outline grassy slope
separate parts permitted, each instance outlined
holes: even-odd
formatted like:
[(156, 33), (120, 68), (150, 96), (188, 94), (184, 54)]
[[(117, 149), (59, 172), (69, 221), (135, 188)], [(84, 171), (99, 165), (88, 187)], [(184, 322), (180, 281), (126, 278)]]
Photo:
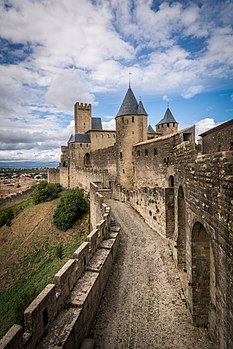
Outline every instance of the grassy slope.
[(0, 271), (0, 337), (15, 323), (22, 323), (23, 311), (31, 302), (43, 289), (47, 284), (53, 282), (53, 276), (60, 268), (72, 255), (72, 254), (85, 239), (88, 232), (88, 215), (78, 222), (70, 229), (66, 232), (59, 231), (52, 223), (52, 218), (58, 199), (49, 202), (28, 207), (19, 214), (12, 222), (11, 228), (5, 226), (0, 229), (0, 264), (2, 267)]

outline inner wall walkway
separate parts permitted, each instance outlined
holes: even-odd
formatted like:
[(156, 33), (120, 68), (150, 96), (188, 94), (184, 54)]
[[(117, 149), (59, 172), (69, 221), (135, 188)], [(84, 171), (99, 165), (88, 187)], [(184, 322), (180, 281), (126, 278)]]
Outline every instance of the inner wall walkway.
[(156, 349), (213, 349), (212, 345), (208, 338), (206, 330), (192, 326), (181, 291), (179, 278), (172, 259), (171, 253), (165, 240), (147, 226), (141, 217), (127, 204), (109, 200), (108, 204), (111, 206), (112, 213), (121, 227), (121, 241), (117, 258), (105, 290), (90, 336), (96, 340), (96, 349), (125, 349), (129, 348)]

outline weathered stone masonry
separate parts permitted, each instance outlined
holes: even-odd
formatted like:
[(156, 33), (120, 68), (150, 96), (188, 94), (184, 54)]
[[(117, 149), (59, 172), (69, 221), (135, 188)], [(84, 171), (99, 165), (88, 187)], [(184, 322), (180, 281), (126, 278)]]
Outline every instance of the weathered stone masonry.
[[(232, 301), (233, 285), (233, 186), (233, 119), (202, 134), (203, 152), (198, 155), (195, 144), (195, 126), (178, 131), (178, 124), (168, 107), (163, 118), (156, 124), (156, 133), (151, 126), (147, 126), (147, 114), (141, 101), (138, 104), (130, 86), (116, 116), (115, 143), (104, 143), (104, 139), (93, 138), (92, 134), (98, 133), (95, 127), (102, 128), (98, 120), (92, 120), (92, 129), (71, 137), (66, 147), (62, 148), (61, 164), (59, 168), (59, 175), (53, 176), (53, 180), (59, 179), (61, 184), (68, 188), (78, 186), (89, 190), (90, 182), (94, 180), (102, 183), (103, 188), (111, 188), (113, 198), (129, 202), (151, 227), (168, 240), (172, 250), (175, 262), (180, 271), (180, 275), (193, 325), (208, 327), (210, 335), (217, 348), (222, 349), (233, 348), (233, 305)], [(88, 113), (89, 122), (85, 123), (84, 113), (81, 117), (82, 122), (90, 125), (91, 114)], [(90, 149), (89, 156), (84, 155), (83, 148)], [(114, 139), (114, 130), (109, 137)], [(75, 132), (81, 132), (78, 127)]]

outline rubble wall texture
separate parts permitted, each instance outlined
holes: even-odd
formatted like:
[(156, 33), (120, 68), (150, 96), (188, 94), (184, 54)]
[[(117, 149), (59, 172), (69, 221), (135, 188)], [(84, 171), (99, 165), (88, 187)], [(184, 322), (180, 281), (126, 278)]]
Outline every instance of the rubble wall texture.
[[(178, 218), (179, 201), (178, 196), (179, 188), (183, 187), (185, 206), (181, 207), (184, 211), (186, 244), (184, 253), (186, 261), (185, 260), (184, 288), (193, 319), (196, 324), (204, 319), (203, 309), (198, 304), (203, 306), (203, 297), (209, 298), (208, 322), (209, 331), (218, 348), (225, 349), (233, 347), (233, 301), (232, 296), (233, 266), (233, 155), (232, 151), (196, 156), (192, 149), (181, 143), (176, 150), (175, 173), (175, 228), (174, 241), (177, 243), (180, 234)], [(208, 283), (205, 287), (206, 291), (201, 287), (205, 284), (201, 269), (204, 263), (206, 269), (204, 273), (210, 273)], [(174, 249), (176, 261), (183, 248), (176, 244)], [(198, 237), (195, 230), (199, 224)], [(201, 282), (197, 280), (197, 273), (199, 278), (203, 278)]]
[(134, 162), (134, 177), (133, 181), (135, 186), (139, 188), (142, 187), (153, 187), (157, 186), (162, 187), (169, 187), (170, 185), (169, 180), (170, 176), (174, 176), (174, 150), (175, 146), (183, 142), (183, 133), (188, 132), (190, 133), (190, 140), (186, 142), (192, 144), (193, 148), (195, 146), (194, 139), (194, 127), (190, 127), (188, 130), (180, 132), (174, 135), (170, 135), (145, 142), (139, 144), (134, 146), (133, 150)]
[(48, 172), (48, 182), (51, 183), (60, 183), (60, 174), (59, 169), (49, 169)]

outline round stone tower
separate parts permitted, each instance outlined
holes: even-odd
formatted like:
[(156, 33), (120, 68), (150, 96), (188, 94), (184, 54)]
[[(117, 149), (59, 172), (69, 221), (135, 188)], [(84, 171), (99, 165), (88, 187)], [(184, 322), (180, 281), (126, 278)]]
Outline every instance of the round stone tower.
[(145, 110), (141, 101), (138, 103), (136, 99), (130, 86), (125, 96), (121, 106), (116, 116), (116, 130), (117, 164), (117, 180), (119, 184), (126, 188), (130, 188), (132, 185), (134, 165), (133, 162), (133, 147), (136, 143), (141, 142), (147, 140), (147, 117), (148, 115)]
[(170, 110), (168, 106), (163, 118), (156, 126), (156, 132), (160, 132), (163, 136), (166, 135), (173, 133), (178, 131), (178, 124)]

